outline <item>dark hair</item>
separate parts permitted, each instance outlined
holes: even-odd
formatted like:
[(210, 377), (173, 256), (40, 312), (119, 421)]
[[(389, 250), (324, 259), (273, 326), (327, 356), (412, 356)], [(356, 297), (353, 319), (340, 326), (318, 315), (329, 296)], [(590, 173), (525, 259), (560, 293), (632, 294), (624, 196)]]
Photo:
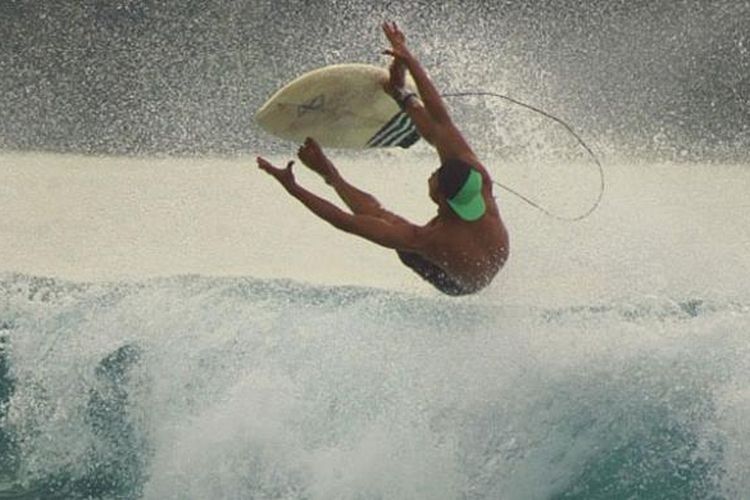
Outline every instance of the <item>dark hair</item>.
[(449, 199), (456, 195), (463, 186), (471, 172), (472, 166), (464, 161), (457, 159), (447, 159), (438, 170), (438, 184), (441, 192)]

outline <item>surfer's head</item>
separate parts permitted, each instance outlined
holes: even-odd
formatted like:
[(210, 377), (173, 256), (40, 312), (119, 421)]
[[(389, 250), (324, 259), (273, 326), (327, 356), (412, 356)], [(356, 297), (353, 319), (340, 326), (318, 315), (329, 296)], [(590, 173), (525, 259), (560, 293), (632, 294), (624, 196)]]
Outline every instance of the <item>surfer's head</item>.
[(465, 161), (454, 159), (450, 159), (443, 163), (431, 179), (431, 195), (435, 201), (435, 190), (439, 191), (453, 211), (463, 220), (472, 221), (479, 219), (486, 212), (486, 206), (482, 194), (482, 174)]

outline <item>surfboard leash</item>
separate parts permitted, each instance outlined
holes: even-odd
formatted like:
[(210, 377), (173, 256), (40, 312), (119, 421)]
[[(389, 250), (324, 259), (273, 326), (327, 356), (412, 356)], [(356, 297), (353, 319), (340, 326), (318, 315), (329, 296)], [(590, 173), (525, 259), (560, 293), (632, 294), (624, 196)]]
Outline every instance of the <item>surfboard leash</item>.
[(501, 99), (534, 112), (554, 121), (559, 124), (570, 134), (574, 137), (579, 144), (588, 154), (598, 169), (600, 183), (598, 196), (590, 208), (586, 210), (583, 214), (573, 217), (568, 217), (559, 215), (544, 207), (535, 201), (515, 190), (497, 181), (492, 180), (494, 184), (512, 194), (531, 206), (548, 216), (557, 220), (573, 222), (582, 220), (592, 214), (599, 206), (603, 198), (605, 183), (604, 170), (598, 158), (592, 150), (572, 127), (563, 120), (541, 109), (508, 96), (502, 94), (484, 91), (468, 91), (442, 94), (442, 97), (492, 97)]

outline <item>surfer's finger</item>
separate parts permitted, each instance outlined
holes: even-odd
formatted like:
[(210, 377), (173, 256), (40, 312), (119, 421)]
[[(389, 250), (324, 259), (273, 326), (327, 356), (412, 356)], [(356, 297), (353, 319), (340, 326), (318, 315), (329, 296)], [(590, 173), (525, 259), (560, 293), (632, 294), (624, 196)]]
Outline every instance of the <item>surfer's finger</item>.
[(397, 29), (394, 22), (390, 23), (386, 22), (383, 26), (383, 29), (388, 39), (392, 42), (394, 41), (393, 39), (397, 32)]
[(393, 34), (399, 41), (403, 41), (404, 37), (403, 33), (400, 29), (395, 21), (393, 21), (391, 26), (391, 30)]
[(290, 171), (295, 162), (294, 160), (290, 160), (287, 164), (286, 169)]
[(265, 159), (258, 157), (257, 160), (258, 167), (262, 170), (268, 173), (272, 173), (275, 168), (267, 161)]

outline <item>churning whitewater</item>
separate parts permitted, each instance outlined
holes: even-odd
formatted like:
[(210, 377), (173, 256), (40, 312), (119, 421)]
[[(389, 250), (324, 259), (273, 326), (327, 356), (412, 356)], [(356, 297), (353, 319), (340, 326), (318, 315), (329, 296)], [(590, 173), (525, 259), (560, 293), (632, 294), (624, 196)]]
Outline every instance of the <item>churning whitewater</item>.
[(2, 281), (3, 370), (3, 463), (23, 481), (13, 486), (33, 497), (82, 498), (587, 498), (736, 496), (748, 487), (745, 448), (749, 402), (745, 388), (750, 380), (746, 334), (750, 321), (750, 306), (691, 297), (681, 301), (664, 298), (553, 309), (465, 302), (357, 287), (319, 287), (286, 281), (176, 277), (136, 283), (84, 284), (7, 274)]

